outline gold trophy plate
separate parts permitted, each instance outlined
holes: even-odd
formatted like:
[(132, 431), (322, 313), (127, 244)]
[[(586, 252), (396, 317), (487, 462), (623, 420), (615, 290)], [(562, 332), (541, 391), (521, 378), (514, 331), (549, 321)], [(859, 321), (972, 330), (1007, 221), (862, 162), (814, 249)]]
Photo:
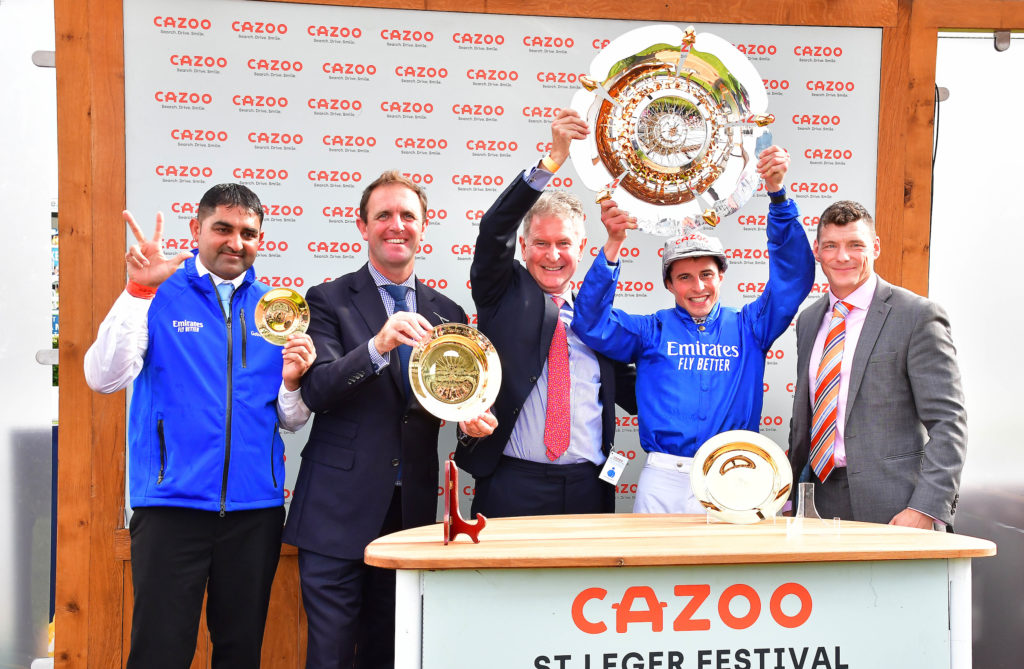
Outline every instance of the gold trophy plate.
[(423, 340), (412, 349), (409, 362), (409, 373), (411, 389), (423, 407), (438, 418), (456, 422), (476, 417), (489, 408), (496, 398), (501, 382), (501, 368), (497, 353), (492, 344), (480, 331), (467, 325), (456, 323), (444, 323), (433, 328)]
[(264, 339), (273, 344), (283, 346), (287, 341), (289, 335), (295, 333), (304, 333), (309, 326), (310, 312), (308, 305), (300, 294), (289, 288), (275, 288), (264, 294), (255, 308), (255, 320), (258, 332)]
[(721, 433), (708, 440), (699, 448), (694, 457), (690, 477), (694, 495), (714, 518), (734, 524), (751, 524), (776, 515), (788, 498), (792, 483), (792, 469), (784, 451), (769, 438), (752, 431), (736, 430)]

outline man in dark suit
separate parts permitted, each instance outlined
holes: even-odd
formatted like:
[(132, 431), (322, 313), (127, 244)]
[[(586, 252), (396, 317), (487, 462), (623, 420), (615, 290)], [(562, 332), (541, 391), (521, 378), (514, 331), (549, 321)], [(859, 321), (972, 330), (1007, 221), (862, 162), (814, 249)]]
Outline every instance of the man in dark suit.
[(874, 273), (873, 262), (881, 253), (872, 218), (861, 204), (842, 200), (828, 207), (820, 218), (813, 252), (829, 282), (829, 293), (803, 311), (797, 319), (798, 373), (790, 435), (790, 455), (795, 477), (815, 482), (815, 504), (821, 516), (925, 528), (952, 524), (966, 448), (966, 418), (959, 374), (947, 316), (942, 308), (927, 299), (888, 283)]
[[(393, 667), (395, 572), (371, 567), (362, 562), (366, 544), (385, 533), (432, 523), (436, 518), (438, 472), (437, 443), (440, 420), (424, 410), (409, 391), (406, 379), (408, 356), (401, 350), (417, 343), (432, 327), (443, 322), (466, 322), (463, 308), (416, 280), (413, 270), (416, 250), (426, 227), (426, 195), (420, 187), (396, 172), (386, 172), (366, 188), (361, 199), (357, 225), (368, 246), (369, 262), (359, 270), (311, 288), (306, 297), (311, 309), (310, 335), (321, 354), (302, 384), (302, 398), (315, 415), (309, 441), (305, 447), (283, 540), (299, 547), (299, 570), (308, 631), (307, 668)], [(459, 423), (464, 433), (482, 437), (494, 429), (493, 415)]]
[[(555, 190), (541, 194), (550, 177), (568, 157), (570, 142), (587, 136), (587, 124), (572, 110), (562, 110), (552, 125), (551, 152), (528, 172), (519, 174), (482, 218), (470, 274), (480, 330), (491, 339), (500, 357), (503, 371), (501, 387), (493, 409), (499, 426), (487, 439), (461, 439), (454, 459), (477, 480), (472, 510), (492, 517), (614, 511), (614, 487), (597, 478), (614, 441), (616, 401), (632, 414), (636, 412), (634, 392), (635, 371), (591, 351), (571, 330), (573, 295), (569, 287), (586, 243), (582, 205), (573, 195)], [(524, 227), (518, 240), (525, 266), (515, 260), (516, 234), (522, 221)], [(555, 359), (555, 383), (549, 373), (549, 359)]]

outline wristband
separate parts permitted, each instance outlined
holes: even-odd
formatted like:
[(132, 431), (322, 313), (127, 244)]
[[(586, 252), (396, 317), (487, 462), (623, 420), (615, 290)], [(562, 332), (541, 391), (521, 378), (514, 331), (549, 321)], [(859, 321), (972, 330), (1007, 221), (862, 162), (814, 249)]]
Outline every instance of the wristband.
[(783, 186), (779, 191), (767, 193), (772, 203), (779, 204), (784, 203), (787, 199), (787, 195), (786, 190)]
[(550, 154), (544, 156), (541, 160), (541, 166), (545, 169), (553, 174), (557, 172), (561, 165), (557, 163), (550, 157)]
[(157, 292), (156, 288), (145, 286), (129, 279), (125, 289), (128, 294), (134, 297), (144, 299), (152, 299)]

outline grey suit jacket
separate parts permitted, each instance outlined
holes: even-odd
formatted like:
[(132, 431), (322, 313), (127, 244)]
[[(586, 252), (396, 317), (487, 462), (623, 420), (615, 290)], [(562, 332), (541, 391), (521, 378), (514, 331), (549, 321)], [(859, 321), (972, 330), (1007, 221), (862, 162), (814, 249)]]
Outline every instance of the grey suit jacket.
[[(908, 506), (952, 525), (966, 445), (966, 419), (959, 371), (945, 310), (929, 300), (879, 279), (854, 354), (844, 421), (844, 437), (852, 509), (856, 520), (885, 523)], [(811, 413), (808, 373), (812, 347), (829, 302), (827, 295), (800, 313), (796, 324), (798, 356), (793, 415), (790, 426), (790, 457), (796, 481), (806, 465), (809, 453)]]

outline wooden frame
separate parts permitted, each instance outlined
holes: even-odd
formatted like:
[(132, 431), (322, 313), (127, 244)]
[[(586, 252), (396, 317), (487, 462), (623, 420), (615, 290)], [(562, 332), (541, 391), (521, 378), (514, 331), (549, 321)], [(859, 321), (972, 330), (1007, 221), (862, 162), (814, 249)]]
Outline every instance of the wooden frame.
[[(130, 628), (130, 573), (124, 547), (116, 548), (117, 530), (123, 526), (125, 413), (124, 395), (101, 396), (90, 391), (84, 381), (81, 362), (99, 324), (124, 284), (125, 227), (118, 214), (125, 204), (124, 72), (122, 0), (54, 0), (57, 62), (60, 239), (62, 284), (60, 360), (60, 437), (57, 522), (56, 667), (71, 669), (123, 667)], [(615, 0), (592, 0), (579, 6), (538, 0), (305, 0), (309, 3), (490, 13), (735, 23), (882, 27), (883, 31), (879, 122), (876, 215), (883, 253), (876, 267), (888, 280), (921, 293), (927, 293), (935, 64), (938, 29), (1024, 29), (1024, 3), (1013, 0), (867, 0), (857, 3), (828, 0), (666, 0), (639, 10)], [(305, 638), (294, 553), (283, 555), (275, 585), (264, 651), (264, 667), (302, 667)], [(192, 667), (209, 666), (208, 644), (201, 641)]]

